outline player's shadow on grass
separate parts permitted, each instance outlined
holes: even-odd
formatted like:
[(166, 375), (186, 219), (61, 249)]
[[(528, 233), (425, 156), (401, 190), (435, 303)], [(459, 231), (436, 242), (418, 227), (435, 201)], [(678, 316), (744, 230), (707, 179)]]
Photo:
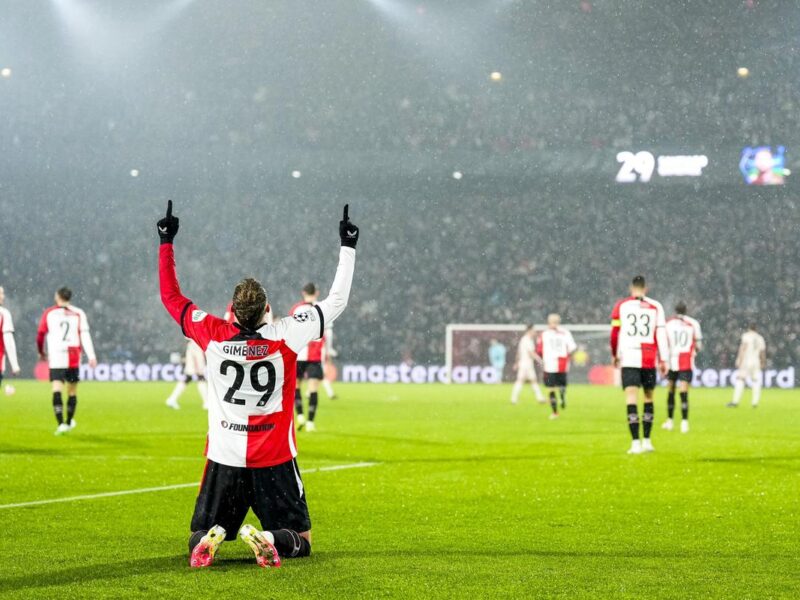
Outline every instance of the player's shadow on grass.
[[(206, 569), (190, 569), (187, 554), (137, 559), (123, 562), (90, 565), (81, 567), (27, 574), (14, 577), (4, 578), (0, 575), (0, 593), (54, 586), (62, 586), (88, 583), (94, 581), (111, 580), (133, 576), (163, 573), (173, 574), (184, 572), (200, 573)], [(245, 570), (256, 572), (262, 570), (256, 566), (252, 554), (245, 557), (222, 558), (215, 561), (212, 570), (217, 572), (231, 570)]]
[(54, 451), (52, 448), (42, 448), (14, 447), (0, 446), (0, 456), (5, 455), (20, 455), (43, 456), (52, 456)]
[(40, 572), (5, 578), (0, 575), (0, 593), (52, 586), (72, 585), (91, 581), (106, 580), (112, 580), (118, 578), (159, 573), (173, 573), (188, 568), (186, 555), (169, 556), (135, 559), (123, 562), (90, 565), (59, 570)]

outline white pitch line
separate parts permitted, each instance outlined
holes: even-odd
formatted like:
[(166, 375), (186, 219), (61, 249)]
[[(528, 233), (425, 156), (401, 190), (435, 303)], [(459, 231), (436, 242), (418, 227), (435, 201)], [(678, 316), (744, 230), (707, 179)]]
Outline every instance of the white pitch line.
[[(162, 491), (172, 490), (199, 486), (201, 482), (193, 482), (163, 486), (143, 488), (69, 497), (49, 499), (0, 505), (0, 510), (5, 509), (17, 508), (85, 500)], [(301, 474), (308, 474), (320, 472), (333, 471), (370, 467), (380, 464), (375, 462), (361, 462), (348, 464), (314, 468), (301, 470)]]

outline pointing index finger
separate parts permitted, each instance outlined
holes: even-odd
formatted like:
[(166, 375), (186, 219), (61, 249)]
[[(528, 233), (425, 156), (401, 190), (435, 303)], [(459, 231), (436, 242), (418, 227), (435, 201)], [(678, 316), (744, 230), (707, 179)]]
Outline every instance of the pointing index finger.
[(343, 216), (343, 221), (348, 222), (349, 220), (349, 204), (344, 205)]
[(168, 200), (167, 212), (166, 215), (167, 219), (170, 219), (172, 216), (172, 211), (173, 205), (172, 200)]

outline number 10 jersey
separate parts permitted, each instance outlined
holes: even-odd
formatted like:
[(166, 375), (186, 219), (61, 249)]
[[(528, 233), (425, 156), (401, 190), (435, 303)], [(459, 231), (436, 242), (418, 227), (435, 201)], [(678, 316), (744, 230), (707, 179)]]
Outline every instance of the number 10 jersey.
[(660, 303), (650, 298), (644, 297), (628, 297), (617, 302), (611, 314), (612, 325), (611, 342), (612, 355), (619, 359), (621, 367), (651, 369), (656, 368), (658, 360), (666, 362), (668, 358), (668, 345), (665, 328), (666, 322), (664, 310)]

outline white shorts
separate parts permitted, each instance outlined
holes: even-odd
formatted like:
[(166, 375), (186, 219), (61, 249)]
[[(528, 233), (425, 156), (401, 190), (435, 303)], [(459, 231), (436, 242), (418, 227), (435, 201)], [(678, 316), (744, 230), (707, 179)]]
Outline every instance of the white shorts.
[(201, 348), (195, 342), (190, 342), (187, 346), (185, 356), (184, 374), (188, 376), (201, 376), (205, 375), (205, 369), (206, 363), (205, 356)]
[(746, 364), (741, 366), (738, 370), (739, 376), (745, 377), (750, 380), (751, 383), (761, 381), (762, 373), (760, 364)]
[(517, 376), (517, 380), (521, 381), (524, 380), (535, 382), (537, 381), (537, 375), (534, 366), (531, 362), (530, 364), (520, 364), (518, 367)]

